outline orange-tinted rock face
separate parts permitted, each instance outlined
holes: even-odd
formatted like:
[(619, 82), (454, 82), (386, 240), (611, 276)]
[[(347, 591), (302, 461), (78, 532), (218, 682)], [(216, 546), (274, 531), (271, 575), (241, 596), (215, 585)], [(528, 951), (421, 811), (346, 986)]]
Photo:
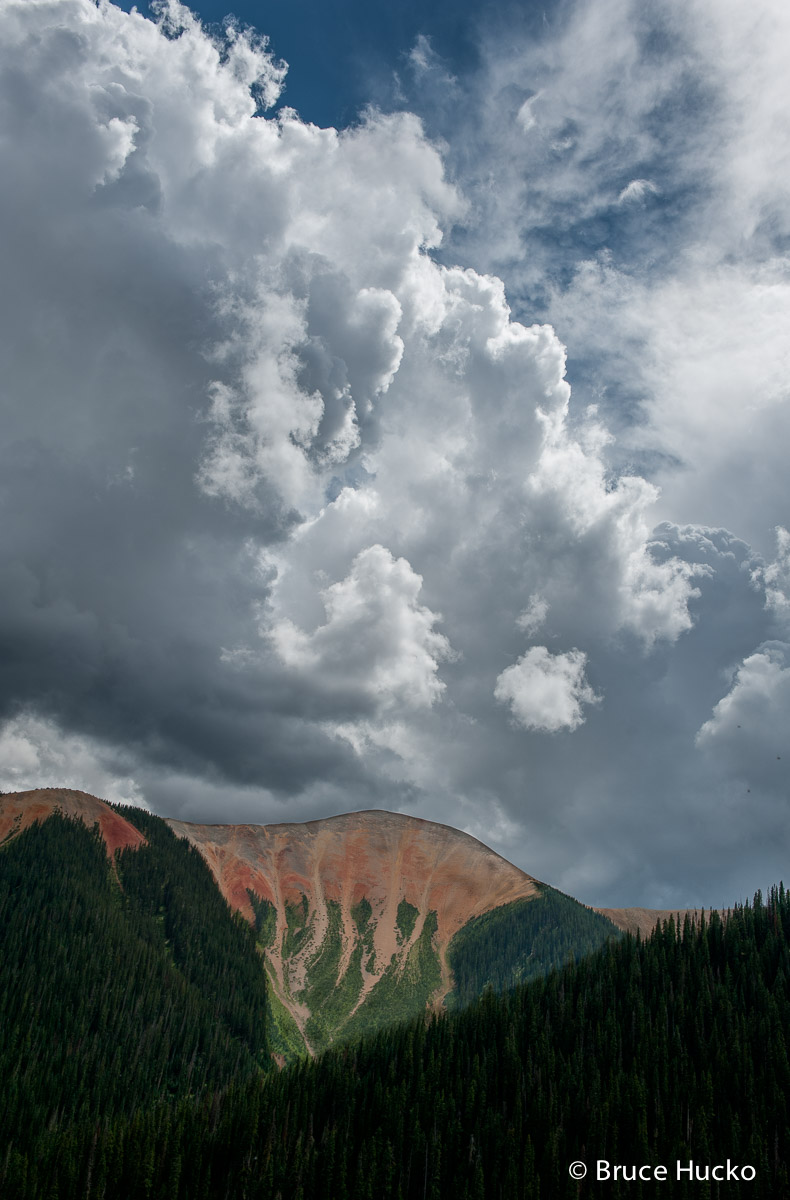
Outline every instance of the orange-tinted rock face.
[(298, 903), (304, 893), (311, 905), (334, 899), (345, 910), (366, 897), (372, 905), (390, 907), (394, 914), (402, 898), (420, 910), (437, 912), (439, 940), (445, 944), (466, 921), (495, 907), (536, 894), (535, 880), (470, 836), (452, 828), (413, 817), (381, 811), (367, 811), (312, 822), (263, 826), (199, 825), (171, 820), (167, 822), (178, 835), (189, 839), (204, 856), (228, 902), (252, 921), (253, 915), (247, 892), (249, 888), (278, 907), (287, 902)]
[[(437, 966), (436, 987), (429, 1002), (438, 1006), (452, 985), (445, 952), (453, 935), (470, 919), (503, 904), (538, 895), (537, 882), (473, 838), (455, 829), (412, 817), (373, 810), (304, 823), (263, 826), (208, 826), (168, 821), (175, 834), (186, 838), (203, 854), (228, 902), (250, 920), (254, 919), (247, 888), (276, 909), (276, 931), (266, 950), (267, 969), (274, 992), (293, 1019), (310, 1051), (311, 973), (324, 955), (337, 954), (337, 987), (344, 979), (352, 998), (344, 1019), (351, 1019), (380, 981), (394, 970), (406, 987), (419, 959), (419, 942), (425, 931)], [(305, 931), (297, 948), (288, 940), (288, 905), (302, 904), (306, 898)], [(398, 909), (403, 900), (418, 911), (408, 935), (399, 925)], [(364, 937), (351, 911), (364, 899), (370, 903), (370, 918)], [(431, 913), (437, 914), (434, 934), (424, 926)]]
[(81, 819), (89, 828), (98, 823), (110, 857), (116, 849), (128, 847), (136, 848), (145, 843), (145, 837), (116, 811), (103, 801), (84, 792), (69, 789), (43, 788), (0, 796), (0, 842), (11, 833), (19, 832), (36, 822), (42, 822), (58, 810), (68, 817)]
[[(316, 1018), (310, 1006), (319, 1003), (311, 974), (331, 961), (332, 976), (348, 1003), (323, 1032), (324, 1045), (363, 1007), (376, 985), (413, 987), (418, 963), (425, 964), (426, 946), (434, 963), (434, 974), (421, 1002), (439, 1006), (452, 984), (446, 952), (453, 935), (472, 918), (505, 904), (539, 895), (537, 881), (473, 838), (453, 828), (412, 817), (380, 811), (366, 811), (301, 824), (251, 825), (200, 825), (171, 820), (167, 822), (178, 837), (186, 838), (202, 854), (227, 902), (251, 921), (255, 920), (248, 890), (272, 904), (276, 913), (265, 950), (266, 970), (275, 995), (289, 1014), (309, 1052)], [(78, 790), (46, 788), (0, 796), (0, 841), (59, 811), (92, 827), (97, 821), (109, 854), (122, 847), (138, 848), (146, 838), (118, 812), (103, 801)], [(602, 909), (597, 910), (623, 930), (648, 936), (658, 921), (700, 916), (697, 910)], [(397, 911), (403, 900), (414, 907), (406, 928)], [(363, 899), (370, 904), (362, 929), (358, 907)], [(301, 905), (298, 936), (294, 925), (296, 908)], [(437, 923), (425, 926), (433, 912)]]

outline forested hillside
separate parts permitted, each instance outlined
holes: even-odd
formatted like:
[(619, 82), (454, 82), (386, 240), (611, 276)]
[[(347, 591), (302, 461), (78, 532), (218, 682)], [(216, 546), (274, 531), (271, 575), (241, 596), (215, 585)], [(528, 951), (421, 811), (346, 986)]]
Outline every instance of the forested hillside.
[[(135, 809), (124, 813), (144, 834), (148, 843), (109, 858), (100, 831), (57, 814), (25, 830), (0, 849), (0, 1095), (0, 1195), (7, 1197), (21, 1187), (44, 1137), (60, 1136), (76, 1122), (105, 1123), (117, 1115), (134, 1115), (164, 1097), (172, 1101), (256, 1076), (267, 1059), (265, 1036), (265, 983), (252, 929), (225, 904), (199, 854), (173, 834), (161, 819)], [(30, 1195), (44, 1196), (40, 1183), (33, 1183)]]
[[(645, 943), (627, 936), (586, 959), (499, 996), (492, 992), (462, 1012), (424, 1019), (253, 1080), (240, 1078), (216, 1094), (147, 1106), (135, 1116), (35, 1128), (27, 1158), (6, 1155), (1, 1193), (13, 1200), (91, 1200), (109, 1196), (133, 1200), (481, 1200), (545, 1200), (604, 1194), (593, 1178), (577, 1184), (567, 1173), (571, 1161), (669, 1165), (670, 1177), (660, 1185), (608, 1182), (606, 1196), (746, 1197), (769, 1200), (790, 1194), (788, 1177), (790, 1072), (784, 1034), (790, 1023), (790, 900), (782, 887), (727, 916), (677, 928), (671, 921)], [(727, 1162), (755, 1167), (754, 1181), (710, 1185), (673, 1179), (676, 1160), (707, 1165)]]
[(448, 960), (453, 974), (454, 988), (448, 997), (447, 1008), (456, 1009), (475, 1001), (488, 987), (499, 993), (515, 985), (547, 974), (550, 970), (589, 955), (620, 934), (609, 919), (545, 884), (537, 884), (538, 896), (531, 901), (515, 901), (473, 919), (460, 929), (448, 948)]
[[(116, 806), (74, 789), (42, 788), (0, 796), (0, 836), (8, 845), (17, 835), (56, 812), (100, 830), (108, 855), (150, 844), (142, 858), (126, 852), (113, 879), (128, 875), (127, 895), (136, 897), (148, 917), (164, 923), (179, 965), (206, 972), (208, 962), (202, 942), (211, 932), (200, 930), (199, 911), (216, 909), (216, 892), (255, 929), (258, 953), (225, 989), (232, 1030), (255, 1039), (248, 1022), (265, 1029), (268, 1048), (278, 1061), (320, 1053), (333, 1044), (355, 1040), (435, 1008), (464, 1006), (489, 987), (499, 991), (589, 953), (620, 932), (608, 919), (539, 882), (465, 832), (407, 815), (374, 810), (294, 824), (205, 826), (161, 819), (127, 806)], [(200, 855), (209, 871), (193, 872), (189, 887), (198, 889), (188, 910), (182, 903), (183, 886), (164, 885), (163, 857), (179, 846), (173, 862), (185, 863), (184, 840)], [(267, 999), (263, 1009), (250, 1016), (265, 984)], [(256, 989), (246, 987), (253, 972)]]
[[(169, 820), (170, 827), (200, 850), (226, 900), (257, 926), (270, 992), (272, 1048), (286, 1057), (316, 1053), (443, 1005), (453, 986), (447, 950), (469, 922), (521, 900), (525, 931), (550, 922), (536, 942), (537, 959), (552, 966), (559, 943), (563, 943), (559, 961), (589, 948), (587, 938), (579, 948), (556, 923), (557, 914), (541, 901), (537, 917), (527, 916), (528, 903), (542, 896), (540, 883), (476, 839), (458, 829), (400, 813), (372, 809), (307, 822), (267, 825), (203, 825)], [(517, 978), (525, 954), (523, 936), (511, 956), (500, 938), (497, 974), (509, 984)], [(477, 971), (474, 962), (467, 992), (475, 999), (490, 977)], [(607, 936), (618, 936), (615, 927), (597, 917)], [(586, 916), (589, 911), (570, 899), (566, 903)]]

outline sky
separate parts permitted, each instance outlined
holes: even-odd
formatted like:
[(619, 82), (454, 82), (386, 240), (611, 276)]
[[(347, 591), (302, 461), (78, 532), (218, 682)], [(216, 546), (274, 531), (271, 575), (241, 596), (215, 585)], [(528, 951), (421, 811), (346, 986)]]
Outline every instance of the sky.
[(790, 112), (785, 101), (790, 12), (783, 0), (588, 0), (550, 5), (297, 3), (189, 9), (175, 2), (139, 12), (92, 0), (0, 0), (0, 242), (3, 439), (0, 450), (0, 790), (69, 785), (188, 821), (271, 823), (378, 807), (445, 822), (473, 834), (528, 872), (593, 905), (725, 906), (785, 878), (790, 840), (790, 552), (787, 451), (790, 440)]

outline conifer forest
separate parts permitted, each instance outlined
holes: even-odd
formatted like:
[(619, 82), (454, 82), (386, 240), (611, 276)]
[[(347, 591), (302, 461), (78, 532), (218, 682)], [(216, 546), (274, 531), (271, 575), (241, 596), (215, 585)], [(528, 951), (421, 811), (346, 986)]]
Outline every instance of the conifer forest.
[[(256, 929), (229, 911), (201, 857), (155, 816), (126, 810), (149, 844), (108, 857), (98, 831), (57, 815), (7, 840), (0, 852), (0, 934), (3, 966), (0, 999), (0, 1077), (3, 1095), (0, 1194), (6, 1200), (530, 1200), (604, 1194), (773, 1198), (788, 1195), (790, 1068), (785, 1037), (790, 1024), (790, 896), (781, 885), (722, 916), (665, 923), (645, 940), (626, 935), (547, 973), (501, 990), (493, 977), (476, 1000), (458, 992), (453, 1011), (429, 1014), (336, 1046), (316, 1056), (275, 1062), (267, 1047), (266, 990)], [(595, 1182), (595, 1162), (672, 1166), (662, 1184), (624, 1178)], [(689, 1169), (728, 1162), (754, 1169), (730, 1181), (689, 1179)], [(589, 1166), (587, 1180), (572, 1179), (568, 1167), (577, 1160)]]

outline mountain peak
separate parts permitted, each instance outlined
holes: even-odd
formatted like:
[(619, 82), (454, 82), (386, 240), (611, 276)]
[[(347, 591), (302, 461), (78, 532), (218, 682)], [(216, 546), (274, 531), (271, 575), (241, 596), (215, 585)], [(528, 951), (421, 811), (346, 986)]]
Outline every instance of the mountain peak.
[(442, 824), (387, 810), (365, 810), (307, 822), (264, 825), (205, 825), (169, 820), (172, 830), (191, 841), (209, 863), (228, 902), (252, 919), (253, 913), (247, 890), (272, 903), (297, 902), (303, 893), (318, 901), (321, 895), (349, 908), (366, 896), (372, 904), (387, 897), (396, 907), (401, 899), (423, 911), (426, 905), (437, 912), (439, 940), (448, 940), (462, 923), (494, 907), (536, 894), (536, 880), (467, 833)]
[(253, 904), (266, 906), (272, 932), (266, 946), (267, 965), (275, 995), (310, 1047), (308, 1024), (316, 1008), (303, 1002), (311, 990), (310, 981), (331, 960), (335, 988), (355, 978), (353, 999), (344, 1016), (353, 1016), (379, 984), (407, 977), (427, 946), (439, 967), (431, 988), (431, 1003), (439, 1005), (453, 983), (445, 952), (451, 939), (470, 919), (513, 901), (533, 898), (539, 893), (536, 881), (468, 834), (421, 818), (380, 810), (367, 810), (309, 822), (266, 825), (201, 825), (169, 820), (173, 832), (188, 839), (205, 858), (229, 904), (254, 920)]
[(67, 788), (46, 787), (0, 795), (0, 842), (37, 822), (43, 822), (57, 810), (73, 819), (79, 819), (90, 828), (97, 822), (106, 845), (108, 856), (112, 856), (117, 849), (128, 847), (136, 848), (145, 843), (145, 837), (115, 809), (104, 801), (83, 791)]

